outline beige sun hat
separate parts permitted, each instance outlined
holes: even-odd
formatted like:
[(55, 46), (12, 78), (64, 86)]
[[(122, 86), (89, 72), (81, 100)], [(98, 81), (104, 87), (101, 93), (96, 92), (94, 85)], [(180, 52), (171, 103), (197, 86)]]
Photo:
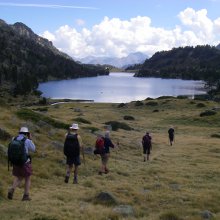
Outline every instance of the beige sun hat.
[(69, 128), (71, 129), (76, 130), (80, 129), (79, 128), (78, 124), (74, 123), (73, 123), (71, 127)]
[(19, 132), (22, 133), (28, 133), (29, 131), (27, 127), (21, 127)]

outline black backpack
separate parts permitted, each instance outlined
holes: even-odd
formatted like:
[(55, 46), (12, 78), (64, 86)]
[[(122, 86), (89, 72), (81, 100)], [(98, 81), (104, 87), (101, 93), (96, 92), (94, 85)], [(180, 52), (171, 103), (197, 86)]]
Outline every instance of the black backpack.
[(16, 136), (9, 144), (8, 149), (8, 162), (9, 162), (14, 165), (19, 166), (23, 166), (28, 159), (28, 156), (26, 152), (25, 145), (26, 137), (18, 141)]
[(72, 134), (68, 133), (65, 140), (64, 145), (64, 155), (68, 157), (75, 157), (80, 155), (80, 147), (79, 142), (77, 136), (77, 134)]
[(149, 135), (145, 135), (143, 138), (143, 141), (142, 142), (144, 147), (151, 147), (151, 137)]

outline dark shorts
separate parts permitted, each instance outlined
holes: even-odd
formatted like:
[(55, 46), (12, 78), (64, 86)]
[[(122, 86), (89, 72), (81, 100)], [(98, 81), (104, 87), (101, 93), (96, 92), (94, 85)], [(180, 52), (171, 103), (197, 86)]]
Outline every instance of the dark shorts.
[(150, 154), (151, 147), (143, 147), (143, 154)]
[(105, 164), (108, 162), (109, 154), (100, 154), (102, 163)]
[(66, 164), (71, 166), (71, 165), (75, 164), (73, 165), (78, 166), (81, 164), (80, 157), (81, 156), (76, 156), (78, 157), (70, 157), (72, 158), (67, 157), (66, 162)]
[(169, 135), (170, 142), (171, 141), (175, 140), (174, 139), (174, 135)]
[(26, 163), (22, 166), (17, 166), (13, 165), (13, 170), (12, 172), (14, 176), (19, 177), (26, 177), (31, 176), (33, 172), (31, 163), (29, 162), (27, 163)]

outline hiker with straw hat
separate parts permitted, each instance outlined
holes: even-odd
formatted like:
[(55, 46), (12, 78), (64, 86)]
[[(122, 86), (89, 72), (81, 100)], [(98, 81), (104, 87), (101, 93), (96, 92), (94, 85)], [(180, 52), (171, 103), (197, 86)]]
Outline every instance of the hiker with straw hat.
[(82, 140), (79, 134), (78, 133), (79, 128), (78, 124), (73, 123), (71, 127), (69, 127), (69, 130), (65, 137), (64, 148), (64, 154), (66, 157), (66, 174), (64, 182), (67, 183), (69, 182), (69, 179), (72, 172), (73, 166), (74, 164), (74, 174), (73, 183), (76, 184), (78, 183), (78, 168), (81, 163), (80, 158), (80, 150), (82, 153), (84, 158), (84, 154)]

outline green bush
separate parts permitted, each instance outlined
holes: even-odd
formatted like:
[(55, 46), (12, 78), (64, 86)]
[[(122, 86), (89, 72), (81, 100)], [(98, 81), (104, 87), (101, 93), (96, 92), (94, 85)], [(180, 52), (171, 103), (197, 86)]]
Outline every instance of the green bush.
[(178, 98), (176, 99), (188, 99), (188, 96), (180, 95), (176, 97)]
[(194, 100), (196, 100), (205, 101), (210, 99), (210, 96), (206, 94), (202, 95), (196, 95), (194, 96)]
[(159, 104), (157, 102), (151, 101), (149, 102), (148, 102), (144, 105), (151, 106), (157, 106)]
[(91, 122), (83, 118), (79, 117), (74, 119), (73, 120), (80, 123), (88, 124), (91, 124)]
[(156, 99), (175, 99), (175, 97), (171, 96), (161, 96)]
[(216, 138), (220, 138), (220, 134), (212, 134), (211, 137)]
[(143, 106), (145, 104), (141, 101), (136, 101), (135, 104), (135, 106)]
[(49, 117), (33, 111), (29, 109), (24, 108), (19, 110), (16, 113), (19, 118), (26, 120), (30, 120), (34, 122), (43, 121), (47, 123), (56, 128), (67, 129), (69, 128), (69, 125), (65, 123), (55, 120)]
[(201, 113), (200, 112), (200, 117), (209, 116), (215, 115), (217, 112), (212, 110), (207, 110), (205, 111)]
[(120, 103), (117, 107), (119, 108), (126, 107), (126, 104), (124, 103)]
[(130, 126), (124, 123), (119, 122), (115, 121), (111, 121), (104, 123), (107, 125), (111, 125), (113, 131), (117, 131), (118, 129), (129, 130), (127, 131), (132, 130), (133, 130)]
[(207, 106), (203, 103), (199, 103), (196, 105), (198, 108), (202, 108)]
[(129, 116), (127, 115), (123, 117), (125, 121), (126, 120), (134, 120), (136, 119), (132, 116)]

